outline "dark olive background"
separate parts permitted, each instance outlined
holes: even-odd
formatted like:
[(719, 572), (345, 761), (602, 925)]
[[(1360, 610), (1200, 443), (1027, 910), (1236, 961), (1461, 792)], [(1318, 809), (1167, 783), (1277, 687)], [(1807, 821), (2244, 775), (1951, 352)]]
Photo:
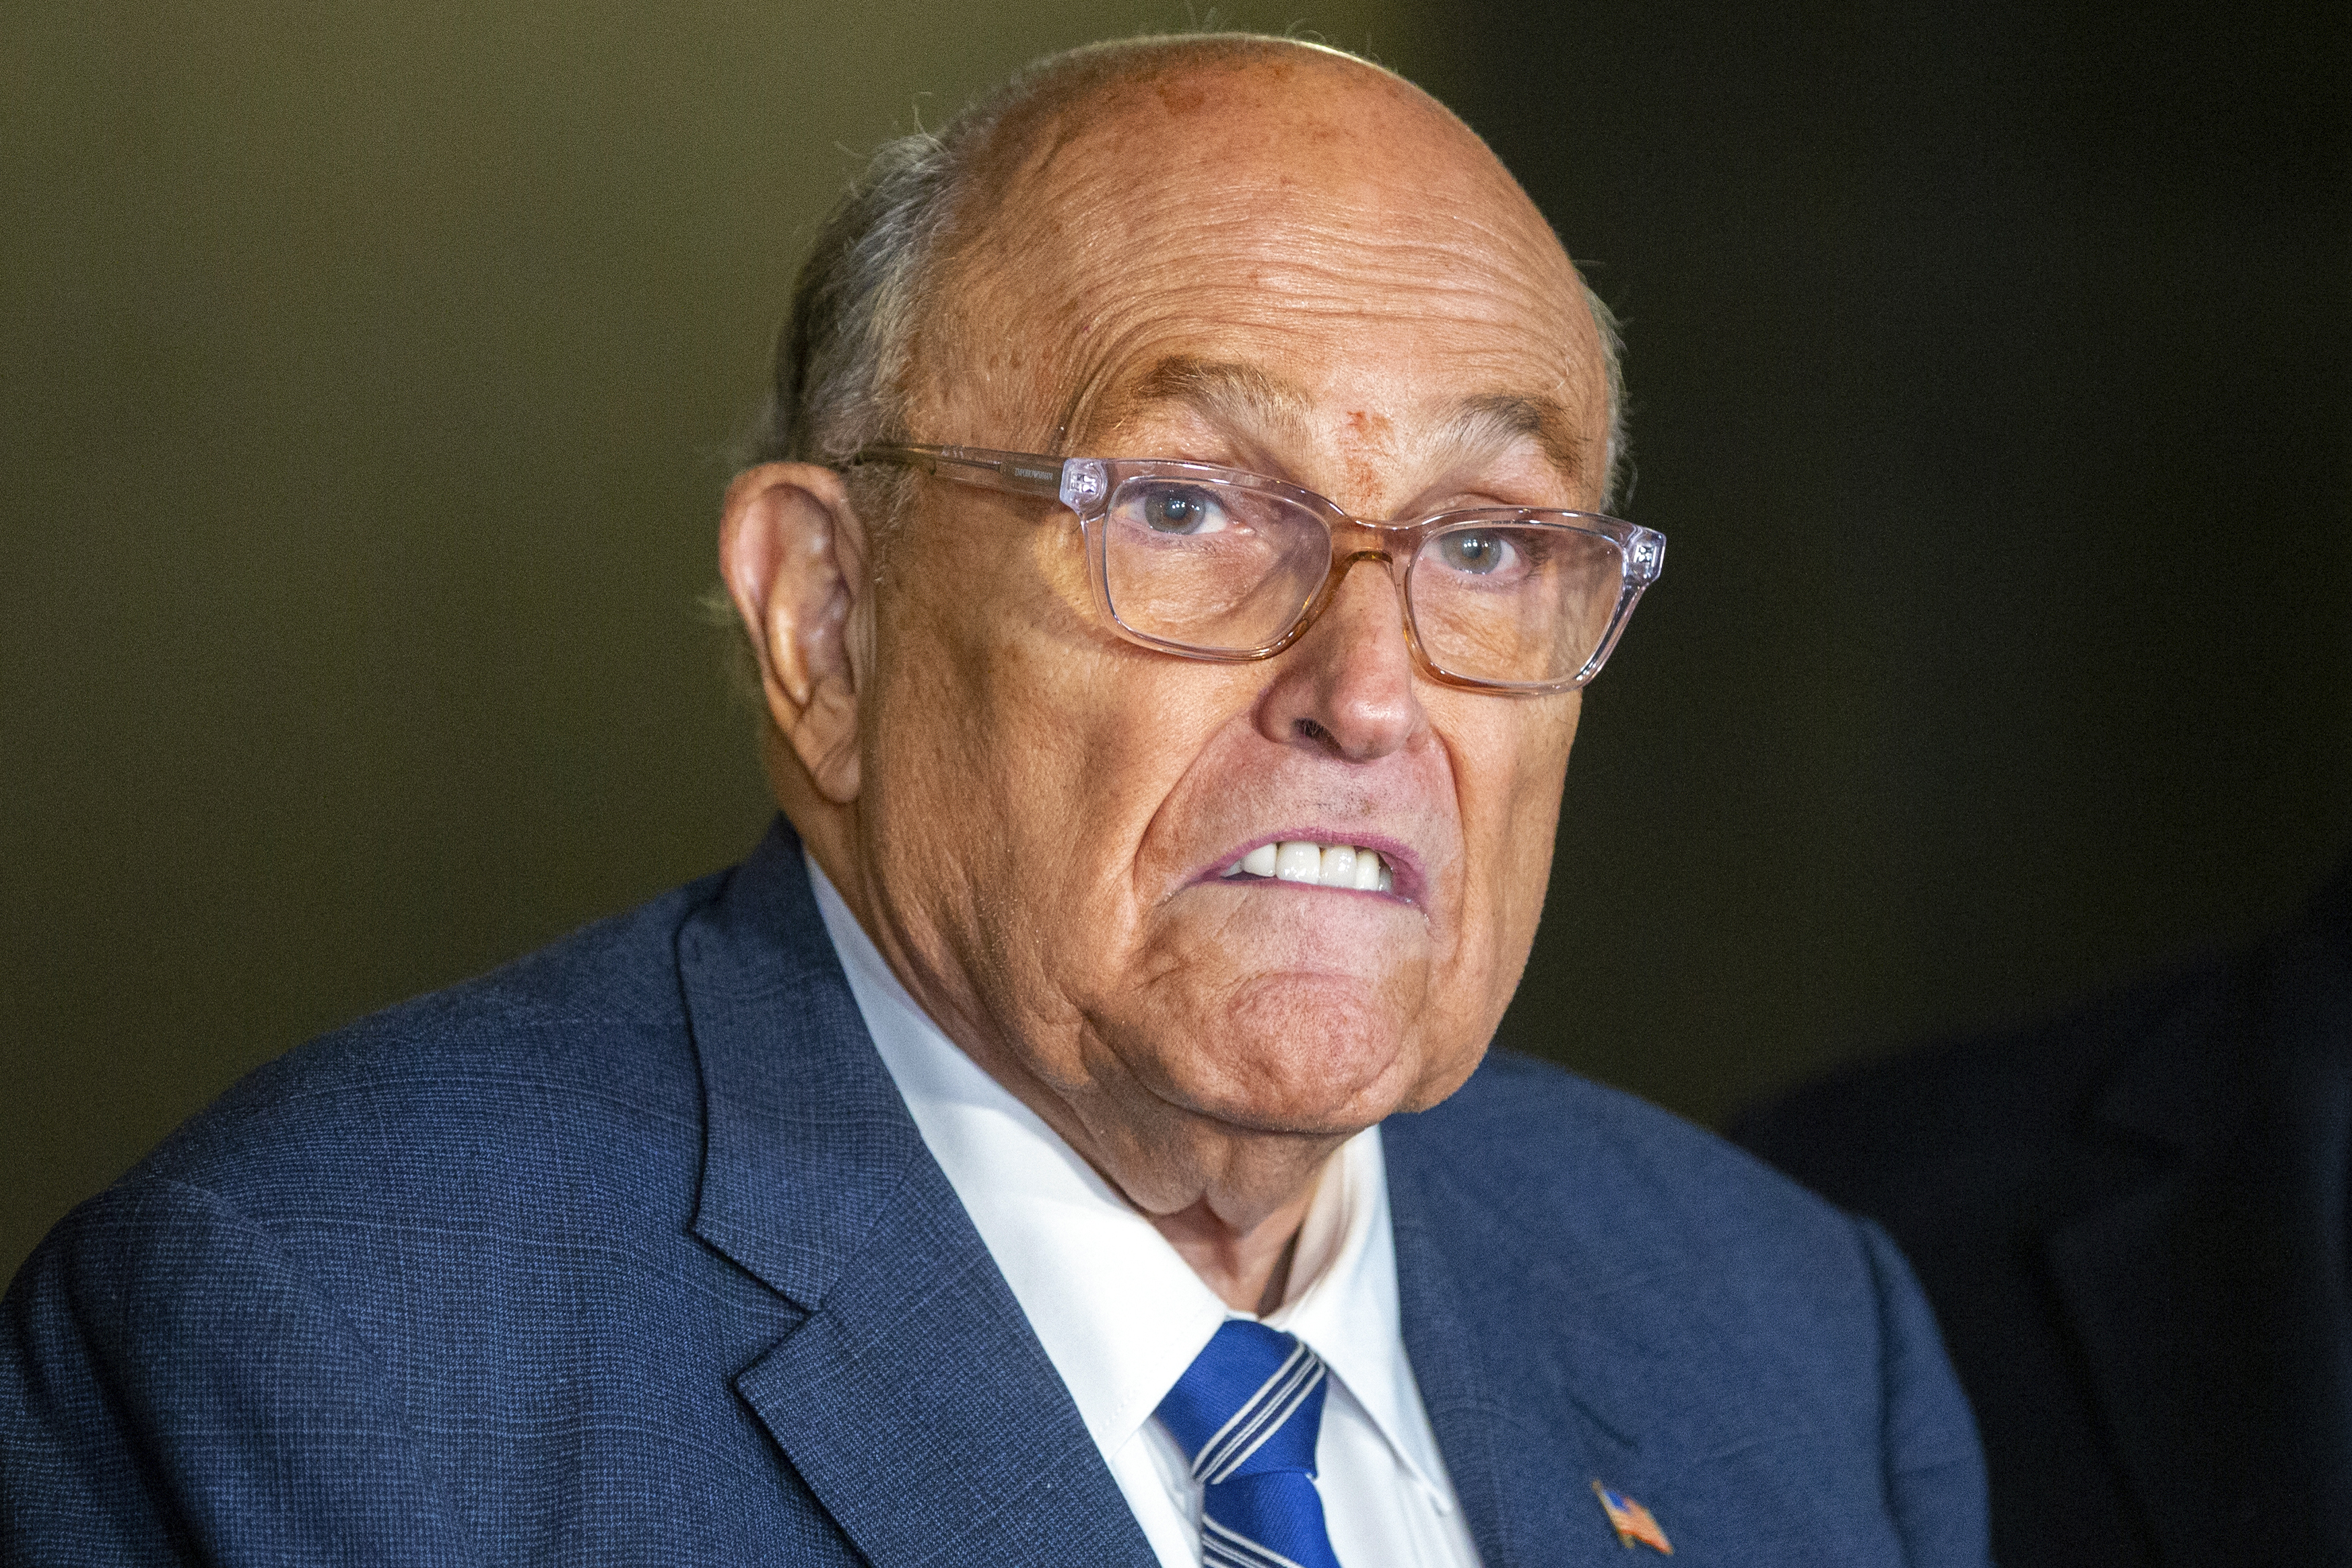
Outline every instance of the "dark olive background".
[[(478, 970), (739, 855), (767, 816), (748, 735), (698, 617), (728, 444), (756, 400), (770, 334), (812, 225), (867, 149), (1047, 47), (1188, 20), (1156, 4), (553, 5), (505, 0), (72, 7), (34, 0), (0, 23), (0, 1272), (63, 1212), (252, 1065), (367, 1009)], [(1668, 570), (1587, 706), (1543, 936), (1503, 1036), (1704, 1118), (1843, 1057), (2013, 1019), (2284, 917), (2352, 838), (2352, 76), (2336, 6), (2126, 9), (2085, 3), (1685, 10), (1647, 0), (1538, 6), (1293, 3), (1226, 8), (1238, 25), (1306, 27), (1403, 68), (1491, 138), (1629, 320), (1639, 484), (1626, 510), (1672, 536)]]

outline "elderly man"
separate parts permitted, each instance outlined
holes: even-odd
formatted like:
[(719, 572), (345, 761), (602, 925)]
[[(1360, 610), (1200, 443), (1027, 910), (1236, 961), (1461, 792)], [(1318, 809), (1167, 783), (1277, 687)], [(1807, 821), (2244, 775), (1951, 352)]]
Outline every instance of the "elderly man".
[(1969, 1421), (1919, 1295), (1889, 1243), (1699, 1132), (1547, 1067), (1480, 1059), (1530, 950), (1580, 698), (1662, 558), (1656, 536), (1600, 515), (1617, 441), (1612, 339), (1547, 225), (1472, 133), (1405, 82), (1340, 54), (1276, 39), (1206, 37), (1107, 46), (1042, 63), (932, 138), (891, 147), (819, 240), (782, 352), (767, 453), (726, 497), (720, 565), (755, 664), (782, 824), (748, 862), (477, 983), (368, 1020), (261, 1071), (59, 1228), (10, 1292), (0, 1386), (9, 1560), (1383, 1564), (1604, 1563), (1627, 1548), (1722, 1563), (1980, 1563), (1982, 1483)]

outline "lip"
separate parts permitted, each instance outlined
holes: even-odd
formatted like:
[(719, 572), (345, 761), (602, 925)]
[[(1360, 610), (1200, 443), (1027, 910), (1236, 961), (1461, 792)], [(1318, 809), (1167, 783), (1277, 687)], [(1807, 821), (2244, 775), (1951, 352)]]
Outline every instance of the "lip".
[[(1345, 844), (1377, 852), (1389, 865), (1394, 885), (1387, 894), (1367, 890), (1314, 887), (1313, 891), (1336, 894), (1358, 894), (1419, 906), (1427, 883), (1425, 869), (1419, 854), (1402, 841), (1377, 834), (1367, 835), (1355, 831), (1305, 826), (1287, 828), (1241, 841), (1195, 873), (1185, 885), (1195, 885), (1224, 881), (1223, 872), (1247, 854), (1265, 844), (1300, 840), (1324, 844)], [(1290, 883), (1305, 891), (1310, 884)]]

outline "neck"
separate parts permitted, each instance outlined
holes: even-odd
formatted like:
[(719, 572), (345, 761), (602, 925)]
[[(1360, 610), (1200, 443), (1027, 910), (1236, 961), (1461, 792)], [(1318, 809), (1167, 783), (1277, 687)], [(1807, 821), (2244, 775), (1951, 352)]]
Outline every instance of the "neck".
[(1231, 1308), (1261, 1315), (1282, 1304), (1296, 1246), (1323, 1170), (1347, 1134), (1278, 1134), (1234, 1127), (1167, 1103), (1129, 1076), (1113, 1071), (1079, 1085), (1046, 1082), (986, 1030), (961, 1030), (935, 1012), (944, 1030), (979, 1066), (1035, 1113), (1158, 1229), (1198, 1276)]
[(1153, 1225), (1192, 1269), (1230, 1308), (1261, 1316), (1274, 1312), (1285, 1299), (1304, 1218), (1314, 1192), (1313, 1185), (1255, 1227), (1244, 1229), (1225, 1224), (1204, 1200), (1175, 1214), (1151, 1217)]

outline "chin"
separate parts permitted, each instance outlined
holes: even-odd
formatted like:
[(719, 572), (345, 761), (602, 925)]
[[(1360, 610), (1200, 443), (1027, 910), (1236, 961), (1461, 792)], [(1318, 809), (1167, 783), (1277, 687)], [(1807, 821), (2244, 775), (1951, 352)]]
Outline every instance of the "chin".
[(1390, 1001), (1356, 977), (1276, 975), (1253, 980), (1196, 1023), (1176, 1030), (1155, 1027), (1146, 1051), (1159, 1064), (1166, 1091), (1192, 1108), (1225, 1122), (1259, 1130), (1308, 1134), (1351, 1134), (1380, 1120), (1414, 1097), (1421, 1085), (1422, 1051), (1410, 1022)]

